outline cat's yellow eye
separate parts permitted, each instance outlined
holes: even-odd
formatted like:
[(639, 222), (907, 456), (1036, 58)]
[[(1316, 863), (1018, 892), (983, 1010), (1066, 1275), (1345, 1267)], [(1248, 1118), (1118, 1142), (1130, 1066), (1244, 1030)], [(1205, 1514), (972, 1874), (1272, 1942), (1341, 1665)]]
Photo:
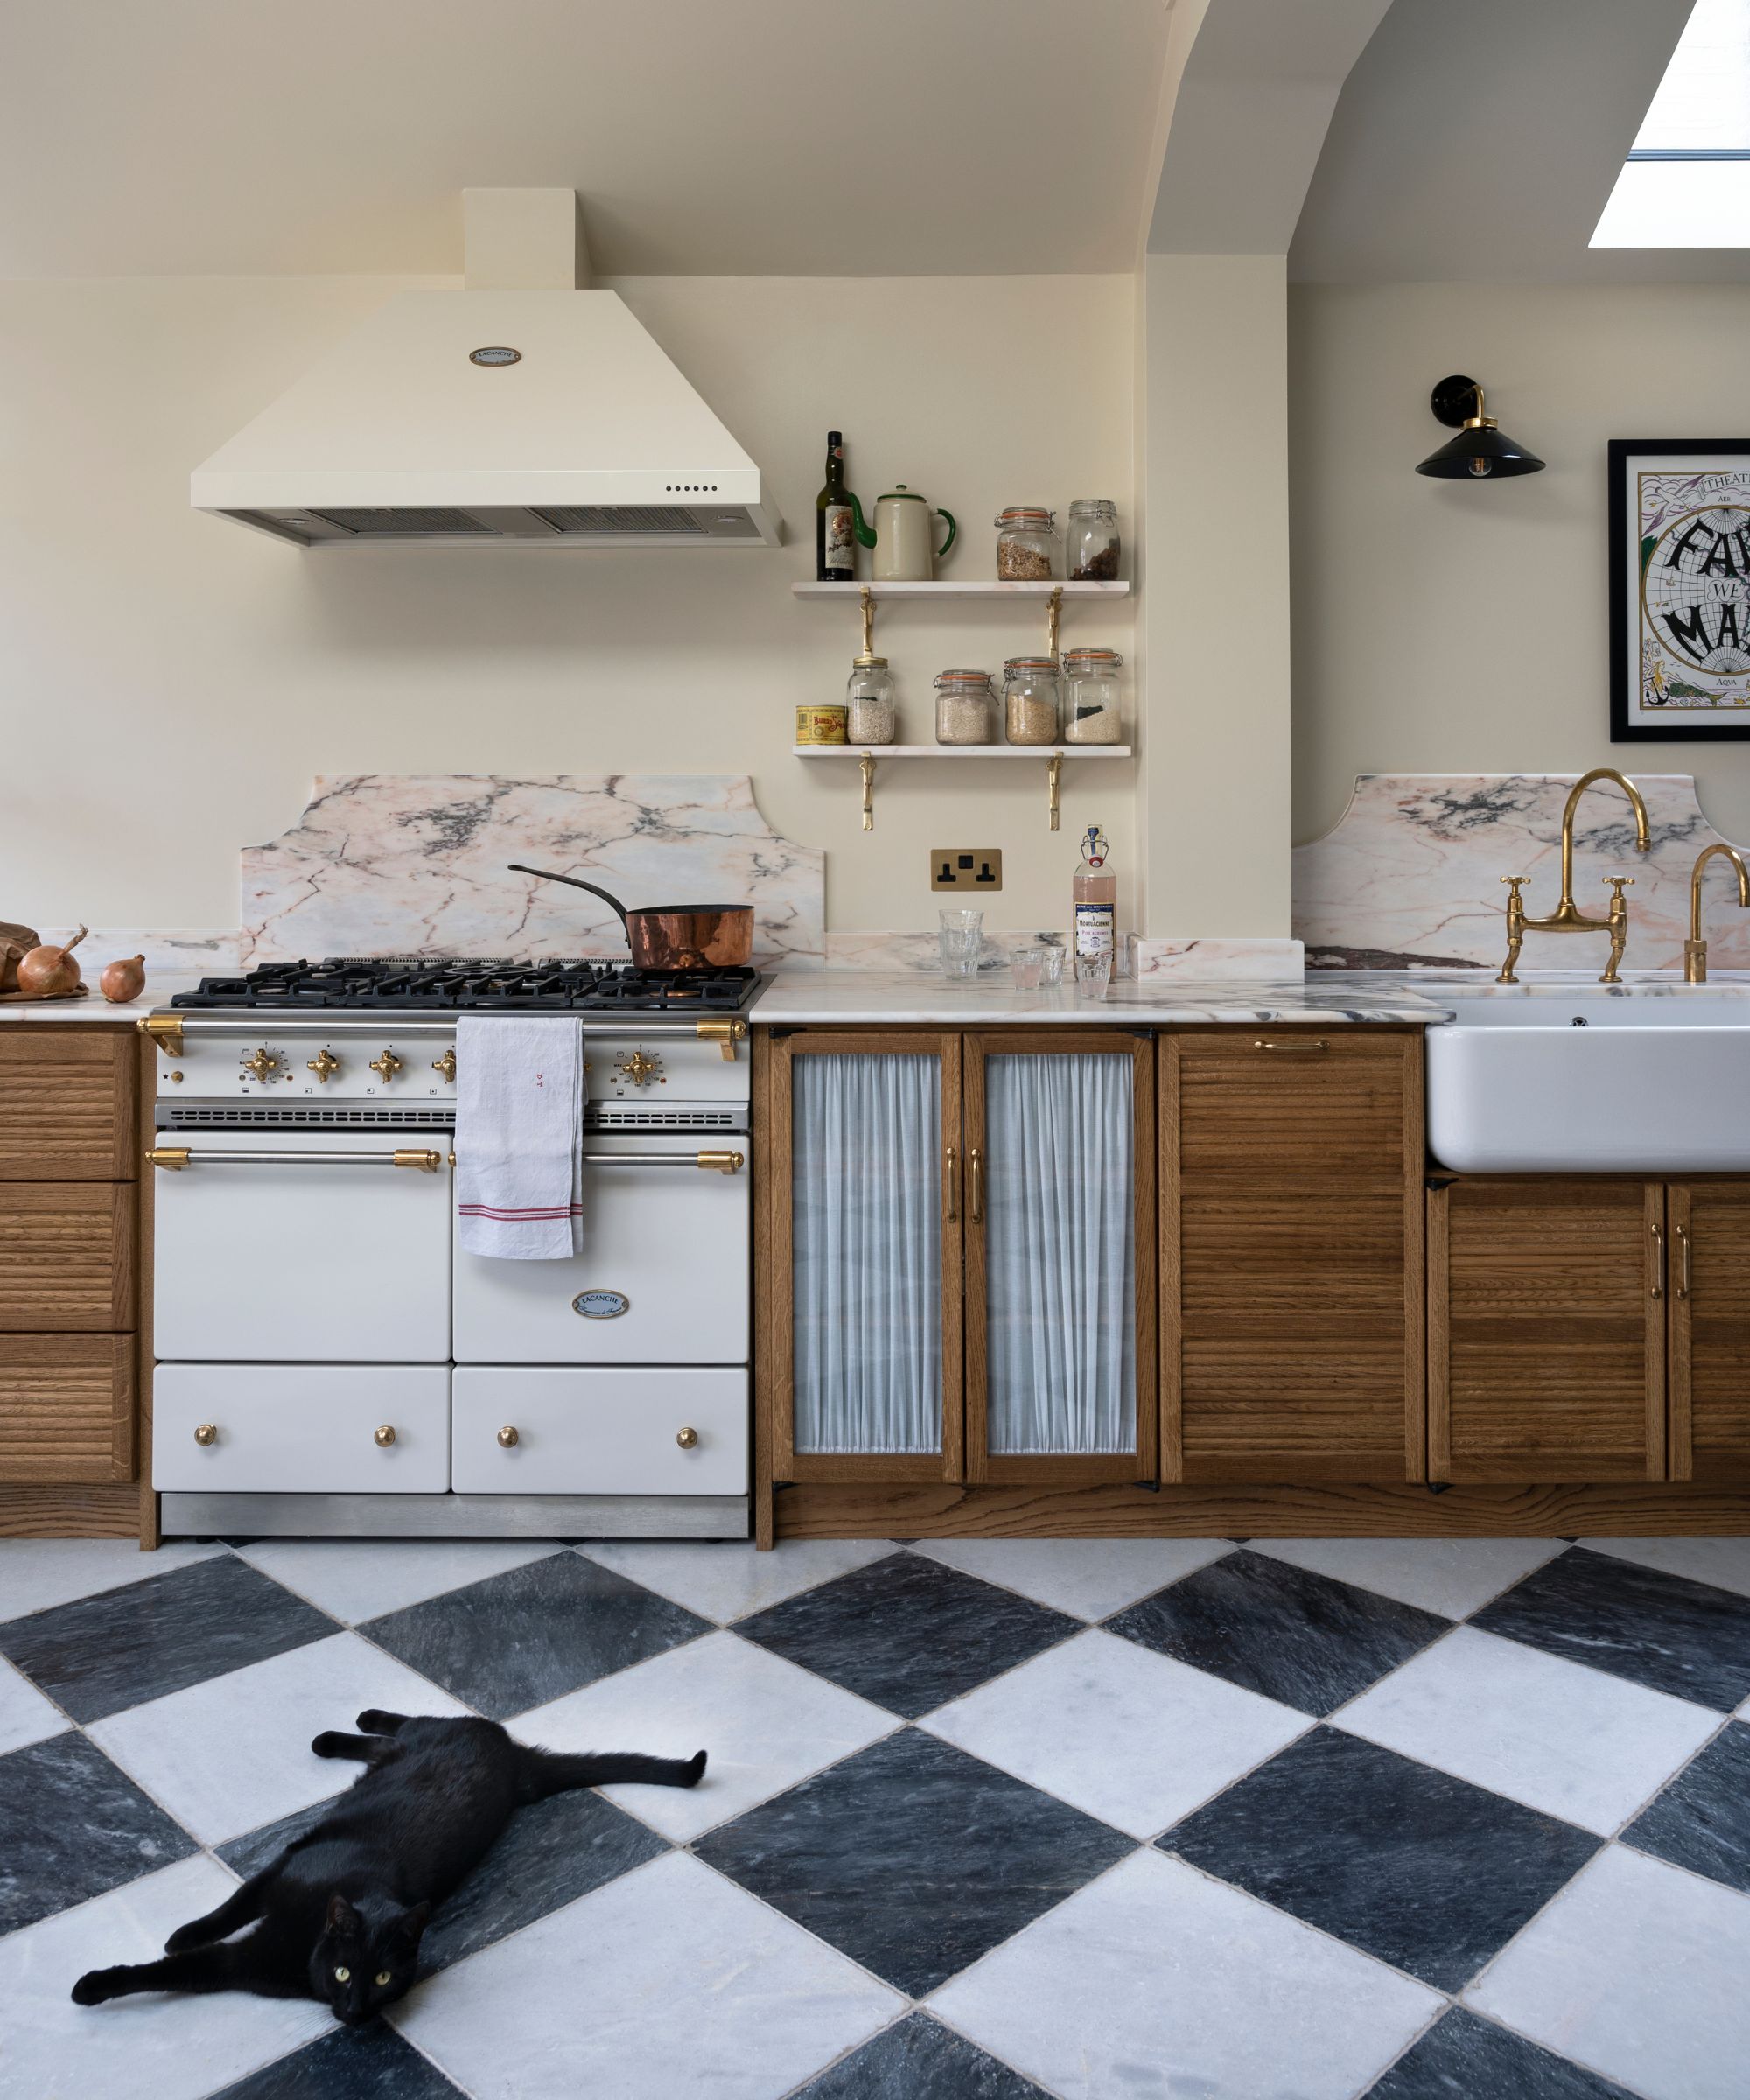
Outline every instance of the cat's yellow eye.
[(377, 1987), (387, 1986), (391, 1981), (391, 1973), (386, 1970), (378, 1973), (374, 1979)]
[(345, 1966), (339, 1966), (333, 1970), (334, 1979), (344, 1984), (350, 1979), (350, 1970)]

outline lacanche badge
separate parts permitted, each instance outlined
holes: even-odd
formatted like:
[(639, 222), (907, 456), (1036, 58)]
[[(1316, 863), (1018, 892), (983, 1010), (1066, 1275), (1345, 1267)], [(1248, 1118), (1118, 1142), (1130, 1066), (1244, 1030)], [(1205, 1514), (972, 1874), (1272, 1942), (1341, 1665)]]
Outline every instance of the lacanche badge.
[(571, 1301), (574, 1311), (584, 1317), (599, 1320), (618, 1317), (629, 1311), (630, 1299), (626, 1295), (616, 1291), (598, 1289), (581, 1292)]
[(514, 347), (500, 346), (478, 347), (470, 353), (470, 360), (479, 366), (490, 367), (501, 367), (512, 365), (521, 360), (521, 353)]

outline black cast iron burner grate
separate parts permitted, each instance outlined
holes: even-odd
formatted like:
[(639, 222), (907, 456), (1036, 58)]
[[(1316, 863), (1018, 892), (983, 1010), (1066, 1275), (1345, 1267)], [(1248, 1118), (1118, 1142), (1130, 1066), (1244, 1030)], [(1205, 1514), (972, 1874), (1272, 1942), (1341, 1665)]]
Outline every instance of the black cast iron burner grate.
[(736, 1011), (749, 1003), (760, 984), (760, 973), (748, 966), (658, 972), (599, 960), (558, 958), (535, 960), (340, 957), (262, 965), (239, 976), (203, 977), (196, 990), (175, 995), (170, 1004), (182, 1010), (255, 1008), (287, 1012), (336, 1010), (578, 1012)]

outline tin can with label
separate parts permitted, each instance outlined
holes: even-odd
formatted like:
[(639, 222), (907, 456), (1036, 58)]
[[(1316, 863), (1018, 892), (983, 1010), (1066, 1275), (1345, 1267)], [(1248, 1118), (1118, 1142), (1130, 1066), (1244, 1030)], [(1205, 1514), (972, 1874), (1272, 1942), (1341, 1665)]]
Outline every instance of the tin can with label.
[(842, 703), (814, 705), (798, 705), (795, 710), (795, 744), (800, 745), (844, 745), (847, 740), (848, 706)]

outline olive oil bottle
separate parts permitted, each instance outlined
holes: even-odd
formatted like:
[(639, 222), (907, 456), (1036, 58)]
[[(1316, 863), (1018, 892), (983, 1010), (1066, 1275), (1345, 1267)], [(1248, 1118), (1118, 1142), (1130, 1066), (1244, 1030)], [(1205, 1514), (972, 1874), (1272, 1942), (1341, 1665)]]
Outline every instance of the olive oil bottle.
[(843, 435), (838, 431), (828, 432), (825, 482), (816, 499), (816, 581), (848, 583), (855, 581), (855, 501), (845, 487)]

